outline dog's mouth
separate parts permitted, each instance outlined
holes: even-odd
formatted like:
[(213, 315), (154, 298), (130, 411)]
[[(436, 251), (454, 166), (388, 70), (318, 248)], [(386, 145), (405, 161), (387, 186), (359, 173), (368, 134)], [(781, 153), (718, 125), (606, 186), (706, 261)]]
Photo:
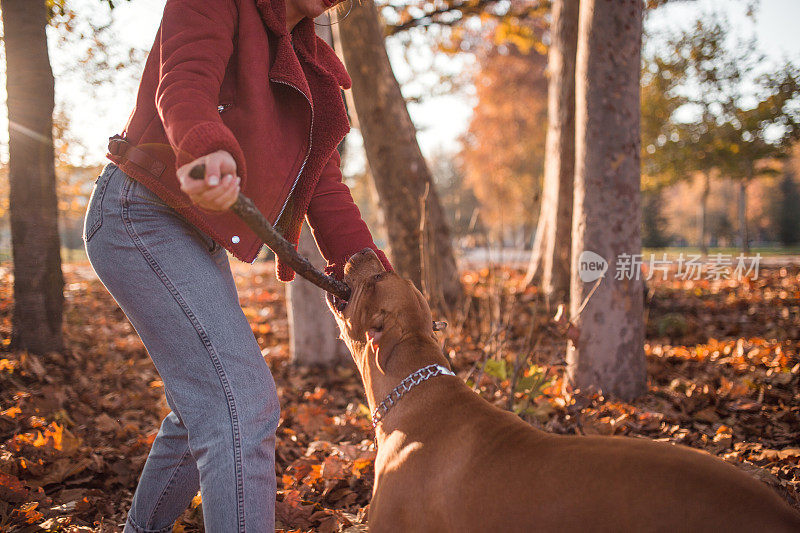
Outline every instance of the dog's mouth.
[(344, 300), (329, 293), (325, 294), (329, 305), (339, 316), (343, 315), (348, 305), (356, 300), (357, 295), (369, 281), (371, 276), (381, 275), (386, 273), (385, 269), (374, 252), (371, 248), (366, 248), (349, 257), (344, 267), (344, 282), (351, 288), (351, 292), (349, 300)]
[(339, 315), (343, 314), (349, 302), (349, 301), (337, 297), (330, 293), (325, 293), (329, 304)]

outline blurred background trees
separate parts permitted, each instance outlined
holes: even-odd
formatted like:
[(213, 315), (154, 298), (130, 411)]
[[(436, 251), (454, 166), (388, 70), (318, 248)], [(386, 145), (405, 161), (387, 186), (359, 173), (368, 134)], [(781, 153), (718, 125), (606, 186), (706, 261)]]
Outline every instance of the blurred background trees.
[(794, 246), (800, 243), (800, 221), (798, 215), (797, 207), (800, 203), (800, 188), (797, 182), (795, 171), (792, 167), (787, 165), (783, 172), (779, 185), (770, 199), (773, 205), (772, 209), (775, 213), (774, 230), (780, 243), (784, 246)]
[(415, 129), (391, 66), (384, 43), (384, 31), (374, 4), (366, 3), (356, 10), (338, 26), (342, 52), (353, 83), (353, 98), (371, 172), (382, 208), (389, 241), (389, 258), (398, 273), (411, 280), (429, 298), (432, 306), (447, 314), (460, 305), (462, 294), (459, 277), (453, 275), (457, 270), (449, 229), (431, 173), (418, 145)]
[(541, 201), (540, 196), (545, 147), (545, 125), (547, 121), (547, 81), (545, 75), (546, 57), (534, 51), (522, 51), (514, 45), (508, 45), (504, 50), (490, 49), (478, 61), (478, 71), (474, 79), (477, 102), (467, 130), (463, 137), (459, 161), (465, 177), (464, 186), (471, 190), (481, 206), (482, 221), (487, 226), (491, 242), (523, 248), (531, 241)]
[(45, 29), (48, 23), (48, 8), (43, 2), (31, 4), (24, 0), (4, 0), (0, 5), (3, 18), (6, 71), (14, 74), (7, 76), (9, 135), (9, 211), (14, 271), (14, 298), (16, 303), (12, 322), (11, 349), (27, 349), (39, 354), (63, 348), (62, 317), (64, 303), (57, 202), (53, 143), (54, 79), (49, 57)]
[[(681, 227), (677, 228), (680, 241), (695, 244), (706, 254), (710, 243), (736, 245), (748, 252), (752, 237), (749, 233), (748, 187), (756, 178), (777, 176), (798, 137), (798, 122), (800, 115), (797, 66), (787, 61), (770, 70), (765, 70), (765, 57), (759, 50), (757, 40), (737, 38), (724, 14), (712, 13), (698, 20), (690, 30), (667, 36), (664, 46), (645, 55), (643, 62), (642, 91), (643, 187), (652, 194), (682, 182), (698, 182), (700, 208), (697, 232), (694, 238)], [(730, 214), (731, 202), (725, 202), (725, 212), (709, 213), (712, 181), (726, 181), (737, 188), (736, 213)], [(775, 241), (777, 234), (758, 235), (759, 242)], [(721, 216), (728, 221), (721, 228), (718, 223), (715, 231), (713, 219)], [(724, 226), (738, 226), (737, 235), (724, 232)], [(768, 180), (763, 187), (770, 188), (776, 186)], [(772, 219), (778, 215), (774, 211), (766, 215)]]
[(545, 165), (542, 202), (530, 261), (526, 278), (527, 283), (539, 282), (548, 301), (564, 302), (569, 294), (571, 257), (571, 243), (575, 158), (575, 71), (578, 35), (579, 0), (556, 0), (552, 6), (548, 68), (549, 79)]
[[(733, 247), (796, 254), (800, 240), (797, 128), (800, 110), (797, 60), (766, 53), (750, 35), (759, 6), (757, 1), (741, 0), (728, 5), (748, 11), (749, 17), (734, 24), (719, 12), (698, 10), (693, 24), (664, 30), (646, 21), (677, 2), (646, 1), (642, 17), (645, 31), (638, 73), (638, 104), (626, 85), (600, 91), (615, 98), (619, 89), (640, 112), (638, 120), (618, 101), (615, 114), (605, 115), (597, 102), (582, 102), (587, 124), (598, 116), (602, 127), (583, 131), (583, 152), (575, 153), (575, 91), (589, 82), (575, 75), (580, 0), (445, 0), (438, 2), (411, 1), (357, 5), (334, 32), (355, 84), (347, 96), (354, 128), (344, 153), (344, 175), (379, 245), (388, 249), (400, 272), (414, 280), (443, 315), (465, 309), (458, 271), (465, 265), (501, 263), (528, 264), (528, 280), (552, 306), (585, 299), (585, 284), (575, 285), (575, 250), (595, 246), (585, 230), (608, 224), (619, 214), (628, 220), (625, 239), (632, 251), (658, 248), (707, 253)], [(61, 249), (66, 260), (82, 258), (80, 233), (88, 192), (103, 163), (104, 146), (93, 146), (80, 124), (88, 101), (130, 104), (152, 34), (131, 45), (115, 36), (113, 3), (105, 0), (43, 0), (47, 32), (24, 40), (25, 52), (50, 50), (55, 80), (54, 106), (38, 106), (50, 122), (35, 126), (45, 138), (52, 131), (53, 172), (44, 168), (8, 179), (10, 168), (35, 152), (31, 144), (8, 164), (8, 151), (0, 151), (0, 252), (8, 260), (15, 240), (23, 248), (13, 251), (14, 260), (22, 261), (27, 250)], [(619, 131), (613, 123), (622, 112), (630, 131), (640, 130), (640, 197), (611, 209), (627, 186), (613, 181), (639, 173), (629, 147), (609, 148)], [(44, 276), (40, 259), (24, 269), (36, 280), (36, 293), (58, 303), (60, 266), (52, 258)], [(41, 234), (34, 248), (11, 230), (11, 210), (58, 228)], [(8, 201), (14, 182), (30, 184), (34, 173), (46, 180), (35, 199)], [(157, 19), (165, 0), (119, 2), (138, 16)], [(581, 198), (573, 198), (574, 183), (606, 165), (604, 187), (583, 189)], [(603, 148), (614, 157), (596, 168), (575, 169), (589, 151)], [(462, 132), (447, 143), (430, 143), (443, 122), (463, 123)], [(587, 208), (587, 201), (599, 205), (590, 225), (585, 211), (573, 218), (573, 207)], [(15, 34), (6, 31), (4, 54), (11, 64)], [(459, 101), (450, 116), (438, 113), (437, 104)], [(640, 288), (630, 285), (623, 297), (638, 300)], [(586, 49), (596, 54), (616, 34)], [(8, 77), (9, 88), (20, 87), (24, 76)], [(589, 73), (598, 59), (594, 56), (583, 66)], [(106, 136), (116, 132), (98, 119)], [(56, 312), (42, 323), (57, 324)], [(26, 13), (32, 13), (33, 2), (24, 2)], [(625, 211), (636, 204), (639, 216)], [(16, 103), (9, 89), (9, 110)], [(615, 62), (625, 54), (615, 49)]]
[[(638, 0), (617, 1), (612, 11), (600, 0), (580, 0), (575, 77), (575, 167), (571, 265), (570, 314), (574, 332), (567, 350), (567, 382), (585, 393), (598, 389), (625, 399), (635, 398), (646, 391), (644, 347), (644, 313), (643, 284), (638, 274), (617, 271), (620, 259), (641, 254), (640, 129), (639, 80), (642, 31), (642, 3)], [(608, 274), (595, 280), (585, 277), (585, 253), (594, 254), (610, 264)]]
[[(48, 47), (47, 27), (57, 28), (63, 40), (85, 38), (75, 12), (65, 0), (34, 2), (19, 0), (0, 1), (3, 25), (3, 49), (6, 66), (6, 79), (8, 130), (8, 165), (4, 172), (8, 201), (0, 213), (9, 220), (8, 241), (14, 266), (14, 311), (10, 347), (40, 354), (63, 348), (62, 324), (64, 283), (61, 268), (62, 228), (66, 229), (65, 241), (68, 248), (82, 247), (80, 219), (86, 205), (78, 199), (83, 192), (76, 179), (86, 179), (85, 173), (68, 171), (57, 180), (57, 163), (66, 163), (71, 137), (68, 131), (68, 117), (56, 112), (55, 80)], [(89, 25), (96, 31), (94, 41), (85, 47), (86, 55), (77, 62), (81, 68), (91, 65), (87, 72), (107, 74), (110, 69), (107, 53), (97, 56), (95, 52), (107, 50), (107, 43), (97, 37), (103, 28)], [(126, 63), (116, 65), (116, 71), (128, 68)], [(110, 0), (100, 0), (110, 8), (115, 4)], [(128, 55), (129, 63), (134, 62), (134, 55)], [(60, 220), (59, 213), (64, 213), (66, 220)]]

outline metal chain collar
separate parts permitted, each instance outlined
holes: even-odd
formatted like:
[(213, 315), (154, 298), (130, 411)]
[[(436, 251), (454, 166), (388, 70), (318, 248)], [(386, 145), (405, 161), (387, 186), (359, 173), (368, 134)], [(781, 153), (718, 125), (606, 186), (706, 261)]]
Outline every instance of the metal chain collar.
[(432, 364), (415, 371), (403, 379), (386, 397), (376, 408), (372, 414), (372, 421), (373, 429), (375, 429), (378, 423), (383, 419), (390, 408), (415, 386), (437, 375), (455, 375), (452, 371), (441, 365), (437, 364)]

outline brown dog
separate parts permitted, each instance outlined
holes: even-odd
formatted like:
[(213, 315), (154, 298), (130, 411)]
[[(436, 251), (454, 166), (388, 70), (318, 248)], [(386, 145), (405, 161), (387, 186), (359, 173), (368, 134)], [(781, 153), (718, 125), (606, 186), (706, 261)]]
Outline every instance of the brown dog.
[(553, 435), (535, 429), (515, 415), (494, 406), (478, 396), (455, 375), (416, 376), (398, 389), (394, 388), (416, 370), (431, 365), (449, 366), (432, 331), (430, 307), (412, 283), (386, 271), (370, 249), (353, 256), (345, 267), (345, 280), (353, 291), (348, 303), (329, 301), (344, 338), (359, 369), (372, 413), (396, 389), (374, 420), (383, 415), (376, 427), (378, 450), (375, 466), (376, 474), (369, 516), (371, 532), (485, 532), (576, 531), (640, 532), (645, 531), (800, 532), (800, 516), (766, 486), (727, 463), (704, 452), (680, 446), (626, 437), (586, 437)]

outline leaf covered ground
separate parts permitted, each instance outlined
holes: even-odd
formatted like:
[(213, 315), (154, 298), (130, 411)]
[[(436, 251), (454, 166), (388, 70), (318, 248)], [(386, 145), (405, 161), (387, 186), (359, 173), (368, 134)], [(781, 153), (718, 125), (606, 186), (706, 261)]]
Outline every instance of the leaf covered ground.
[[(462, 315), (441, 335), (442, 345), (458, 375), (490, 402), (515, 411), (532, 424), (557, 433), (634, 435), (698, 447), (736, 464), (775, 489), (794, 506), (800, 509), (800, 267), (763, 268), (755, 281), (649, 281), (647, 338), (648, 394), (629, 404), (597, 396), (585, 399), (561, 391), (565, 340), (535, 288), (523, 288), (521, 271), (503, 268), (462, 273), (470, 297)], [(161, 382), (134, 330), (86, 262), (65, 265), (65, 351), (40, 356), (7, 349), (11, 328), (13, 278), (8, 264), (0, 266), (0, 495), (0, 531), (120, 531), (137, 479), (166, 408)], [(274, 279), (272, 263), (247, 265), (232, 261), (243, 306), (278, 385), (282, 408), (276, 452), (278, 484), (277, 521), (282, 531), (364, 531), (374, 472), (374, 449), (369, 415), (356, 369), (349, 360), (332, 369), (294, 367), (290, 362), (283, 285)], [(201, 531), (201, 502), (198, 496), (176, 525), (176, 531)]]

